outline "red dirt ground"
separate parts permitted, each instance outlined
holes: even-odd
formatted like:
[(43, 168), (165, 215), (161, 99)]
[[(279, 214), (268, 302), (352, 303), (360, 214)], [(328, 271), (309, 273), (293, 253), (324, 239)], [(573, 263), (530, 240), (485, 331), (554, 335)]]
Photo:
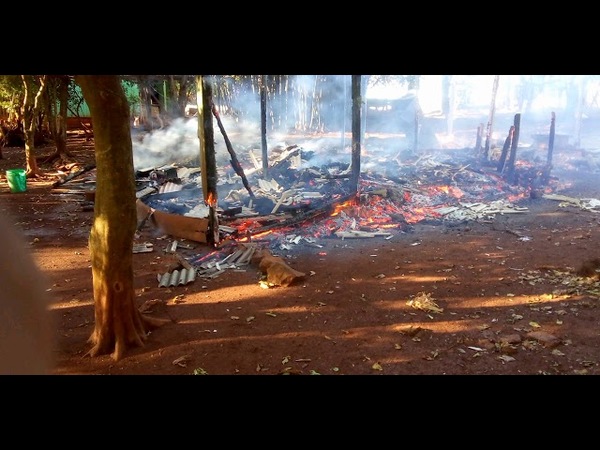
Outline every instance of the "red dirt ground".
[[(290, 267), (307, 275), (299, 284), (266, 288), (261, 281), (263, 274), (255, 263), (239, 271), (230, 270), (213, 279), (198, 278), (185, 286), (158, 288), (157, 275), (174, 267), (174, 257), (165, 252), (173, 239), (146, 225), (136, 242), (152, 242), (154, 251), (134, 254), (135, 286), (138, 305), (145, 313), (171, 321), (150, 333), (144, 347), (133, 348), (117, 363), (110, 356), (86, 357), (94, 321), (90, 255), (86, 244), (94, 213), (82, 207), (82, 200), (52, 192), (57, 167), (41, 164), (48, 176), (28, 181), (26, 193), (11, 193), (4, 177), (5, 169), (24, 166), (23, 148), (5, 148), (0, 163), (0, 213), (10, 214), (16, 227), (24, 233), (31, 253), (47, 279), (52, 301), (50, 313), (56, 324), (55, 363), (51, 374), (258, 375), (295, 374), (349, 375), (436, 374), (591, 375), (600, 374), (599, 283), (594, 267), (584, 277), (577, 273), (584, 263), (600, 257), (599, 214), (578, 206), (544, 198), (526, 198), (517, 203), (528, 210), (521, 214), (496, 214), (494, 218), (452, 224), (421, 221), (406, 231), (390, 230), (393, 236), (362, 239), (321, 238), (318, 247), (303, 246), (279, 253)], [(571, 197), (600, 199), (598, 171), (594, 166), (560, 173), (561, 189), (555, 193)], [(69, 147), (80, 167), (93, 161), (93, 143), (70, 134)], [(191, 248), (178, 247), (184, 257), (208, 253), (207, 245), (187, 241)], [(53, 148), (42, 148), (39, 155), (48, 154)]]

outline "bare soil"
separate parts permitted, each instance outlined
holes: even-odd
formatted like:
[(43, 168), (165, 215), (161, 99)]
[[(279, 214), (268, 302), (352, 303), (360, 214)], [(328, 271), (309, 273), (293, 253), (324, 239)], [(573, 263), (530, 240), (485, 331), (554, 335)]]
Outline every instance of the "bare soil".
[[(440, 374), (465, 375), (519, 374), (524, 375), (594, 375), (600, 373), (600, 284), (593, 260), (600, 257), (600, 215), (577, 204), (529, 195), (517, 201), (523, 212), (455, 222), (423, 220), (406, 227), (389, 229), (391, 236), (351, 239), (323, 235), (316, 240), (317, 246), (302, 245), (280, 250), (279, 254), (292, 269), (306, 274), (300, 281), (284, 287), (264, 284), (264, 274), (255, 263), (239, 270), (228, 270), (212, 279), (198, 277), (191, 284), (159, 288), (157, 276), (176, 267), (175, 256), (166, 251), (174, 239), (149, 225), (142, 228), (135, 242), (152, 244), (152, 252), (134, 253), (134, 277), (137, 301), (144, 314), (171, 319), (169, 323), (149, 333), (144, 347), (132, 348), (118, 363), (108, 355), (92, 358), (86, 355), (95, 319), (89, 251), (86, 244), (94, 213), (83, 197), (56, 192), (51, 185), (60, 175), (94, 162), (93, 143), (74, 132), (69, 134), (69, 147), (77, 166), (62, 167), (41, 163), (45, 177), (28, 180), (26, 193), (12, 193), (4, 176), (6, 169), (25, 166), (23, 148), (4, 148), (0, 166), (0, 213), (12, 215), (15, 226), (25, 234), (30, 252), (47, 279), (31, 281), (47, 283), (52, 299), (50, 314), (57, 327), (53, 374), (208, 375), (397, 375)], [(555, 171), (558, 181), (553, 193), (580, 199), (600, 199), (600, 180), (596, 166), (586, 164)], [(185, 258), (198, 258), (213, 251), (204, 244), (188, 241), (176, 251)], [(40, 156), (48, 155), (54, 147), (38, 148)]]

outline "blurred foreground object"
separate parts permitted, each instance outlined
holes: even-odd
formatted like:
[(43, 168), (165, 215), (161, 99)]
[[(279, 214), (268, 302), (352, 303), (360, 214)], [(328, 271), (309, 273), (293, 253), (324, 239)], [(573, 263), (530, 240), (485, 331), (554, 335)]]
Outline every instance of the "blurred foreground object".
[(50, 323), (49, 300), (45, 288), (46, 280), (36, 266), (24, 239), (14, 227), (10, 219), (3, 215), (0, 219), (0, 374), (49, 374), (52, 366), (51, 361), (52, 345), (54, 341)]

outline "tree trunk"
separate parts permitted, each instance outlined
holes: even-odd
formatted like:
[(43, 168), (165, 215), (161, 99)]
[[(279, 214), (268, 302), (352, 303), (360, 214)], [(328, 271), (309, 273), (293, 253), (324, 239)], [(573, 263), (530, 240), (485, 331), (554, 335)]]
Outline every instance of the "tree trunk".
[(91, 113), (94, 135), (97, 174), (94, 219), (89, 238), (95, 307), (95, 327), (89, 340), (93, 345), (89, 352), (92, 357), (112, 352), (113, 359), (120, 360), (130, 346), (144, 346), (149, 326), (155, 325), (136, 308), (133, 281), (133, 239), (136, 227), (135, 184), (129, 111), (129, 107), (119, 77), (111, 75), (103, 76), (78, 75), (74, 78), (80, 86)]
[(57, 150), (43, 160), (47, 163), (57, 160), (66, 161), (71, 156), (67, 150), (67, 119), (70, 77), (66, 76), (51, 76), (46, 91), (46, 107), (50, 132), (53, 138)]
[(38, 177), (40, 173), (35, 155), (35, 134), (37, 126), (37, 120), (39, 116), (40, 103), (40, 99), (43, 94), (46, 87), (46, 79), (47, 75), (40, 76), (38, 80), (39, 84), (37, 91), (34, 95), (34, 90), (36, 87), (34, 80), (34, 76), (28, 75), (21, 75), (24, 87), (23, 118), (22, 117), (24, 135), (26, 162), (26, 174), (27, 178)]

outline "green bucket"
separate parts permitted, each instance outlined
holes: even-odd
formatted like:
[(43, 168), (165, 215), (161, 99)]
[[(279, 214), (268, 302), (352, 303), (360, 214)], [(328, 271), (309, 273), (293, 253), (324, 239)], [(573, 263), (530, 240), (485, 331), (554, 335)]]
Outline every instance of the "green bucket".
[(20, 193), (26, 191), (26, 169), (10, 169), (6, 171), (6, 176), (8, 184), (12, 193)]

